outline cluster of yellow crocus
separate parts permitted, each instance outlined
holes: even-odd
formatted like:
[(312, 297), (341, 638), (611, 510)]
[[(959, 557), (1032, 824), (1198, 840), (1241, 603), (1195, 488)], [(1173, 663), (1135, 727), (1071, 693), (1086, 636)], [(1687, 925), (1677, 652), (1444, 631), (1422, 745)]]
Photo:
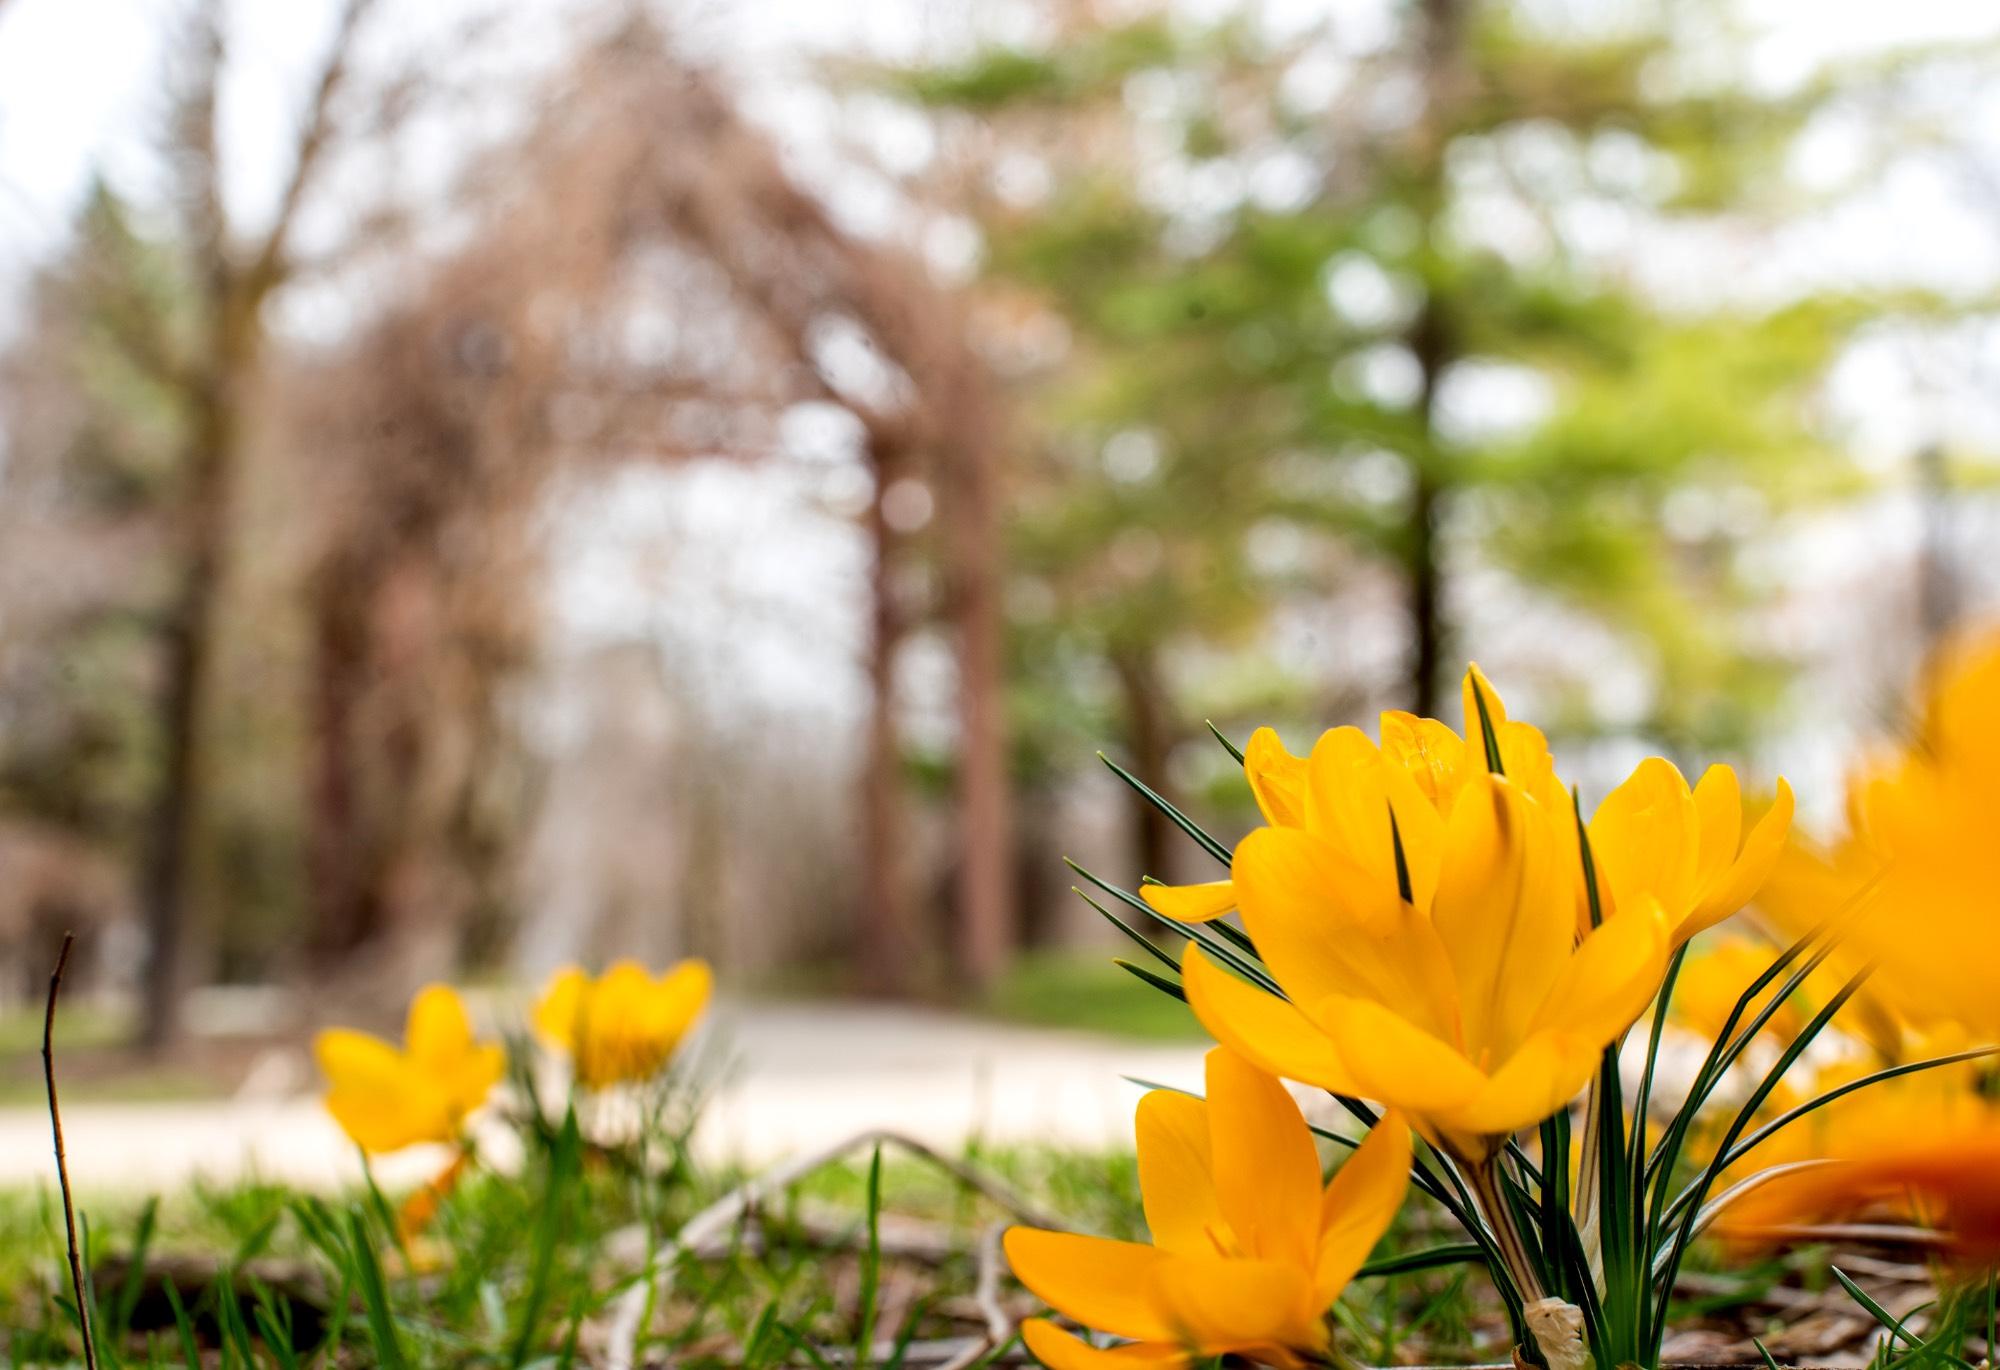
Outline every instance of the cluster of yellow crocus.
[[(330, 1087), (324, 1099), (329, 1112), (359, 1147), (371, 1153), (395, 1151), (419, 1143), (461, 1143), (467, 1118), (485, 1103), (504, 1071), (505, 1055), (501, 1045), (475, 1040), (464, 1002), (450, 986), (431, 985), (421, 989), (410, 1004), (403, 1047), (345, 1027), (325, 1030), (315, 1040), (315, 1054)], [(595, 980), (573, 966), (556, 972), (535, 1007), (534, 1024), (547, 1042), (571, 1056), (578, 1085), (594, 1090), (650, 1079), (664, 1067), (705, 1008), (712, 989), (712, 975), (703, 961), (684, 961), (655, 979), (634, 962), (618, 962)]]
[(1206, 1028), (1241, 1054), (1279, 1075), (1405, 1109), (1418, 1129), (1465, 1163), (1483, 1165), (1515, 1131), (1538, 1124), (1582, 1090), (1606, 1045), (1622, 1034), (1657, 993), (1671, 949), (1740, 907), (1756, 892), (1781, 850), (1792, 808), (1788, 787), (1745, 836), (1740, 787), (1729, 767), (1714, 767), (1692, 789), (1667, 761), (1649, 760), (1600, 804), (1587, 829), (1599, 882), (1593, 911), (1572, 804), (1539, 730), (1508, 717), (1500, 697), (1474, 666), (1464, 681), (1465, 736), (1436, 720), (1386, 713), (1378, 744), (1353, 727), (1331, 730), (1301, 759), (1261, 729), (1245, 752), (1245, 772), (1267, 822), (1235, 848), (1229, 881), (1199, 887), (1146, 886), (1147, 902), (1170, 917), (1214, 917), (1235, 908), (1285, 997), (1272, 996), (1228, 974), (1191, 944), (1182, 965), (1189, 1002)]
[(1030, 1350), (1052, 1370), (1100, 1370), (1137, 1364), (1167, 1368), (1227, 1354), (1287, 1368), (1325, 1360), (1329, 1346), (1325, 1313), (1359, 1268), (1398, 1210), (1408, 1183), (1411, 1153), (1408, 1129), (1394, 1114), (1384, 1118), (1325, 1186), (1311, 1133), (1297, 1105), (1277, 1080), (1224, 1047), (1207, 1055), (1207, 1100), (1159, 1089), (1143, 1096), (1136, 1114), (1136, 1138), (1140, 1183), (1152, 1246), (1017, 1226), (1005, 1235), (1005, 1249), (1017, 1277), (1050, 1305), (1080, 1323), (1130, 1340), (1112, 1349), (1095, 1348), (1044, 1319), (1028, 1320), (1022, 1331)]

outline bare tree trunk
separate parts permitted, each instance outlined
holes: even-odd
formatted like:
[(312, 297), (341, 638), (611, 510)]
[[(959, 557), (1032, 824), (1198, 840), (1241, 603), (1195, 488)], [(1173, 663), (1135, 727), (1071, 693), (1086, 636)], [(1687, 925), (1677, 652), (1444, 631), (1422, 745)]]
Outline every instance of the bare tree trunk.
[[(1128, 758), (1134, 773), (1169, 801), (1174, 801), (1168, 767), (1177, 732), (1152, 646), (1115, 648), (1109, 656), (1121, 686)], [(1139, 872), (1172, 883), (1171, 871), (1178, 830), (1164, 812), (1133, 790), (1128, 793), (1133, 851)]]
[(1017, 943), (1013, 902), (1012, 799), (1005, 717), (1005, 628), (1002, 603), (1003, 553), (999, 509), (999, 442), (989, 404), (975, 378), (967, 377), (962, 388), (956, 454), (942, 466), (949, 489), (947, 531), (953, 578), (952, 608), (958, 634), (961, 737), (958, 763), (960, 936), (957, 969), (963, 981), (974, 988), (991, 984), (1002, 973)]
[[(1438, 533), (1451, 485), (1436, 438), (1436, 399), (1444, 375), (1458, 349), (1448, 316), (1434, 296), (1427, 299), (1411, 326), (1408, 343), (1421, 371), (1418, 448), (1411, 458), (1413, 480), (1407, 532), (1407, 568), (1412, 644), (1406, 693), (1416, 714), (1437, 717), (1439, 683), (1450, 634), (1445, 607), (1445, 576)], [(1417, 131), (1419, 212), (1427, 235), (1439, 231), (1447, 190), (1446, 150), (1463, 87), (1463, 0), (1423, 0), (1425, 110)]]
[(861, 785), (862, 813), (862, 868), (857, 970), (861, 987), (870, 994), (895, 995), (908, 992), (915, 945), (905, 855), (907, 841), (900, 740), (895, 697), (895, 668), (906, 625), (895, 582), (897, 542), (883, 511), (882, 499), (900, 465), (895, 443), (878, 436), (870, 441), (876, 487), (865, 521), (871, 552), (869, 664), (870, 714)]
[(239, 430), (232, 387), (219, 383), (203, 404), (184, 508), (185, 564), (178, 597), (166, 629), (159, 721), (164, 756), (154, 801), (143, 891), (149, 953), (143, 983), (141, 1042), (150, 1052), (171, 1046), (180, 1034), (179, 1003), (197, 959), (192, 914), (196, 884), (195, 855), (203, 819), (202, 804), (206, 766), (204, 715), (213, 668), (217, 608), (225, 575), (230, 505)]
[(352, 951), (372, 934), (376, 920), (371, 914), (367, 870), (370, 860), (360, 829), (362, 797), (358, 791), (356, 717), (368, 664), (367, 589), (337, 564), (322, 571), (315, 587), (314, 653), (311, 707), (312, 733), (306, 814), (307, 901), (310, 923), (305, 940), (310, 955), (338, 957)]

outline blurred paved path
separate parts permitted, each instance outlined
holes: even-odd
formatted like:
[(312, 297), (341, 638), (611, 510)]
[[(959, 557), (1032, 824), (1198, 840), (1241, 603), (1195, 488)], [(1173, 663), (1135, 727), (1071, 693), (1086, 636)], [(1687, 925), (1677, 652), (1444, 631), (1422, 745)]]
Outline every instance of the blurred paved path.
[[(697, 1145), (708, 1155), (758, 1163), (837, 1141), (869, 1127), (888, 1127), (949, 1147), (976, 1135), (994, 1141), (1047, 1141), (1082, 1147), (1130, 1144), (1131, 1113), (1138, 1092), (1122, 1075), (1198, 1087), (1202, 1048), (1195, 1044), (1165, 1046), (995, 1024), (928, 1010), (881, 1005), (722, 1005), (715, 1025), (736, 1067), (706, 1114)], [(300, 1063), (270, 1071), (261, 1097), (195, 1103), (76, 1103), (63, 1108), (72, 1181), (85, 1193), (152, 1190), (204, 1176), (225, 1180), (253, 1175), (311, 1185), (330, 1185), (359, 1177), (354, 1151), (322, 1111)], [(55, 1177), (46, 1116), (40, 1109), (0, 1108), (0, 1187), (31, 1185)], [(384, 1160), (377, 1171), (387, 1183), (428, 1176), (438, 1167), (438, 1153), (419, 1148)]]

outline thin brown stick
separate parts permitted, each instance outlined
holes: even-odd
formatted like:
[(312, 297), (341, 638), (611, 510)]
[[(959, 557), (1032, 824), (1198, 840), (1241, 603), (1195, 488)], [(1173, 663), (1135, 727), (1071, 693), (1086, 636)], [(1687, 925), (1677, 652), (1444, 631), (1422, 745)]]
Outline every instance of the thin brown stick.
[(56, 1009), (63, 975), (74, 940), (74, 932), (66, 932), (50, 979), (46, 1005), (42, 1050), (48, 1107), (66, 1231), (68, 1263), (87, 1370), (97, 1370), (97, 1360), (85, 1284), (54, 1071), (53, 1036)]

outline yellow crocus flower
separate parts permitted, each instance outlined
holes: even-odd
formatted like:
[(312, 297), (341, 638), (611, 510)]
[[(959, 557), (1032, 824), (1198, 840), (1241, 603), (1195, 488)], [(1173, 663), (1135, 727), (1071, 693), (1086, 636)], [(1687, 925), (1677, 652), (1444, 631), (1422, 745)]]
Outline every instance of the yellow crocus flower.
[[(1544, 1120), (1583, 1089), (1605, 1047), (1629, 1026), (1658, 990), (1669, 946), (1658, 910), (1643, 898), (1578, 942), (1565, 849), (1556, 819), (1509, 777), (1479, 771), (1458, 782), (1448, 817), (1423, 850), (1432, 890), (1428, 907), (1401, 898), (1395, 884), (1357, 862), (1342, 846), (1308, 830), (1271, 827), (1252, 832), (1237, 848), (1232, 869), (1245, 925), (1286, 999), (1269, 994), (1222, 971), (1190, 943), (1182, 963), (1189, 1002), (1203, 1025), (1221, 1041), (1273, 1073), (1405, 1109), (1418, 1129), (1468, 1164), (1483, 1165), (1513, 1132)], [(1419, 849), (1411, 847), (1409, 863), (1416, 887)]]
[(419, 991), (409, 1007), (403, 1049), (372, 1035), (340, 1027), (320, 1032), (314, 1041), (315, 1056), (330, 1085), (324, 1105), (352, 1139), (367, 1152), (388, 1152), (419, 1143), (449, 1143), (461, 1138), (466, 1117), (483, 1104), (504, 1071), (504, 1053), (500, 1045), (475, 1041), (462, 998), (448, 986), (432, 984)]
[(1711, 765), (1692, 789), (1673, 763), (1657, 757), (1644, 760), (1630, 777), (1606, 796), (1587, 826), (1599, 878), (1600, 906), (1606, 917), (1632, 901), (1650, 896), (1664, 912), (1675, 947), (1741, 909), (1764, 886), (1784, 849), (1795, 805), (1789, 785), (1779, 778), (1773, 803), (1745, 835), (1741, 785), (1731, 766)]
[(1391, 1221), (1406, 1192), (1412, 1158), (1408, 1129), (1393, 1113), (1385, 1117), (1324, 1188), (1313, 1138), (1296, 1104), (1278, 1081), (1224, 1047), (1207, 1055), (1207, 1100), (1158, 1089), (1143, 1097), (1135, 1115), (1139, 1177), (1152, 1246), (1017, 1226), (1005, 1234), (1005, 1249), (1017, 1278), (1051, 1306), (1083, 1325), (1130, 1340), (1112, 1349), (1097, 1349), (1045, 1319), (1030, 1319), (1022, 1328), (1028, 1347), (1051, 1370), (1107, 1370), (1115, 1366), (1187, 1366), (1195, 1360), (1230, 1355), (1289, 1368), (1324, 1359), (1329, 1344), (1325, 1315)]
[(589, 1090), (648, 1079), (660, 1072), (703, 1011), (712, 993), (712, 973), (702, 960), (683, 960), (655, 979), (636, 961), (619, 961), (594, 980), (575, 966), (559, 970), (552, 978), (534, 1012), (534, 1026), (546, 1040), (572, 1057), (577, 1081)]
[[(1393, 882), (1398, 879), (1391, 819), (1404, 850), (1415, 905), (1427, 909), (1436, 884), (1440, 838), (1459, 793), (1468, 782), (1486, 773), (1478, 699), (1483, 696), (1507, 775), (1552, 812), (1567, 812), (1568, 800), (1543, 734), (1531, 725), (1509, 719), (1499, 695), (1474, 664), (1463, 681), (1465, 738), (1441, 722), (1394, 710), (1380, 715), (1381, 744), (1348, 725), (1323, 732), (1307, 758), (1291, 754), (1270, 727), (1257, 728), (1244, 750), (1245, 773), (1259, 808), (1269, 827), (1302, 830), (1334, 844), (1371, 876)], [(1140, 894), (1154, 910), (1183, 922), (1207, 922), (1239, 907), (1234, 879), (1184, 886), (1144, 885)], [(1567, 851), (1576, 849), (1573, 835), (1557, 834)]]
[[(1548, 814), (1558, 855), (1571, 889), (1579, 938), (1591, 932), (1591, 913), (1569, 795), (1541, 730), (1508, 715), (1502, 698), (1475, 664), (1462, 681), (1464, 737), (1442, 722), (1392, 710), (1381, 715), (1379, 746), (1354, 726), (1325, 732), (1307, 759), (1291, 755), (1270, 728), (1259, 728), (1245, 750), (1245, 771), (1264, 818), (1270, 827), (1301, 829), (1336, 845), (1374, 880), (1397, 879), (1391, 815), (1402, 844), (1415, 907), (1428, 910), (1439, 872), (1441, 835), (1464, 786), (1487, 772), (1480, 702), (1494, 734), (1504, 775)], [(1768, 877), (1783, 848), (1793, 809), (1792, 792), (1781, 778), (1774, 803), (1745, 836), (1741, 786), (1730, 766), (1712, 766), (1692, 791), (1669, 761), (1653, 757), (1606, 797), (1588, 826), (1599, 875), (1600, 915), (1652, 899), (1661, 906), (1675, 946), (1743, 907)], [(1140, 894), (1155, 911), (1183, 922), (1207, 922), (1239, 908), (1234, 871), (1231, 879), (1187, 886), (1145, 885)]]

